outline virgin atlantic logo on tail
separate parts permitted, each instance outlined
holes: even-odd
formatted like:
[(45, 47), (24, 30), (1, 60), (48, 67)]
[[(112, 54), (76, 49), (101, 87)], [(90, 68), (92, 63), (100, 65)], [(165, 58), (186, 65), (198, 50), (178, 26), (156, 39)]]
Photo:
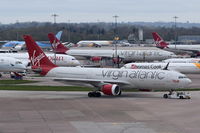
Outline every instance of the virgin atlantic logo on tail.
[(163, 40), (159, 38), (158, 37), (155, 41), (156, 45), (158, 45), (163, 42)]
[(54, 42), (52, 44), (53, 48), (56, 49), (60, 43), (58, 41), (54, 40)]
[(39, 54), (41, 55), (36, 56), (35, 53), (36, 55), (36, 50), (34, 50), (33, 52), (33, 56), (32, 54), (30, 61), (31, 59), (31, 64), (34, 66), (40, 66), (40, 61), (45, 57), (44, 53)]

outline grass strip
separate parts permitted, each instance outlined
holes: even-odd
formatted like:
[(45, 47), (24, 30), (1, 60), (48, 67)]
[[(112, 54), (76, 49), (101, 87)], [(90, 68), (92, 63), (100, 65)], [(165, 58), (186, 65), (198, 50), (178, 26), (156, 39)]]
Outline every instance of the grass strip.
[(24, 85), (1, 85), (0, 88), (0, 90), (12, 90), (27, 91), (91, 91), (92, 89), (92, 88), (72, 86), (40, 86)]
[[(71, 86), (43, 86), (27, 85), (0, 85), (0, 90), (14, 90), (18, 91), (16, 90), (23, 91), (91, 91), (94, 89), (87, 87)], [(200, 91), (200, 88), (191, 88), (189, 89), (178, 89), (175, 91)], [(125, 90), (121, 90), (124, 92), (138, 92), (138, 90), (132, 89), (129, 89)], [(156, 90), (156, 92), (162, 91), (164, 90)]]
[(13, 84), (19, 84), (32, 83), (38, 82), (39, 81), (25, 80), (0, 80), (0, 84), (8, 85)]

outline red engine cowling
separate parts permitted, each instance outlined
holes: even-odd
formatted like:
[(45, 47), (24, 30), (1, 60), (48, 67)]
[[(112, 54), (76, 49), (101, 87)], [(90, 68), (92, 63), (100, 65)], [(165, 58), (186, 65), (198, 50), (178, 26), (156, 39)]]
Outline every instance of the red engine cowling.
[(120, 95), (121, 91), (120, 87), (116, 84), (105, 84), (107, 85), (103, 85), (101, 89), (102, 92), (106, 95), (112, 95), (117, 96), (115, 95)]
[(91, 57), (90, 60), (94, 62), (98, 62), (103, 59), (101, 58), (103, 57), (96, 56), (95, 57)]
[(116, 64), (119, 63), (122, 61), (121, 58), (116, 58), (116, 57), (112, 59), (114, 61), (112, 62)]

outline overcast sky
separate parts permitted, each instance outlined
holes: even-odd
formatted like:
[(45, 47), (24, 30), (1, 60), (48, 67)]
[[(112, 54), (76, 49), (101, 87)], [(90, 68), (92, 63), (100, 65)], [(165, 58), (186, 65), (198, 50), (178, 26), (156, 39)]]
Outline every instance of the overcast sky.
[(51, 15), (55, 13), (59, 15), (57, 18), (57, 22), (66, 22), (70, 20), (70, 22), (95, 22), (99, 21), (108, 22), (113, 22), (115, 19), (111, 16), (117, 15), (119, 16), (118, 21), (121, 22), (130, 22), (141, 21), (148, 22), (163, 21), (165, 22), (174, 21), (173, 16), (178, 16), (177, 22), (193, 22), (200, 23), (200, 0), (0, 0), (0, 22), (4, 24), (11, 23), (15, 23), (16, 21), (23, 22), (30, 21), (49, 22), (53, 22), (53, 18)]

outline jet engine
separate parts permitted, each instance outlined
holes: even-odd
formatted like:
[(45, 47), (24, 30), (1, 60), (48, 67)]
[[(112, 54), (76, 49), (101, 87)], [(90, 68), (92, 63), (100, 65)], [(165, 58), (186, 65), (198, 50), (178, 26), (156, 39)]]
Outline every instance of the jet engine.
[(114, 95), (112, 96), (120, 95), (121, 94), (121, 90), (119, 86), (116, 84), (105, 84), (107, 85), (103, 85), (101, 89), (102, 92), (106, 95)]

